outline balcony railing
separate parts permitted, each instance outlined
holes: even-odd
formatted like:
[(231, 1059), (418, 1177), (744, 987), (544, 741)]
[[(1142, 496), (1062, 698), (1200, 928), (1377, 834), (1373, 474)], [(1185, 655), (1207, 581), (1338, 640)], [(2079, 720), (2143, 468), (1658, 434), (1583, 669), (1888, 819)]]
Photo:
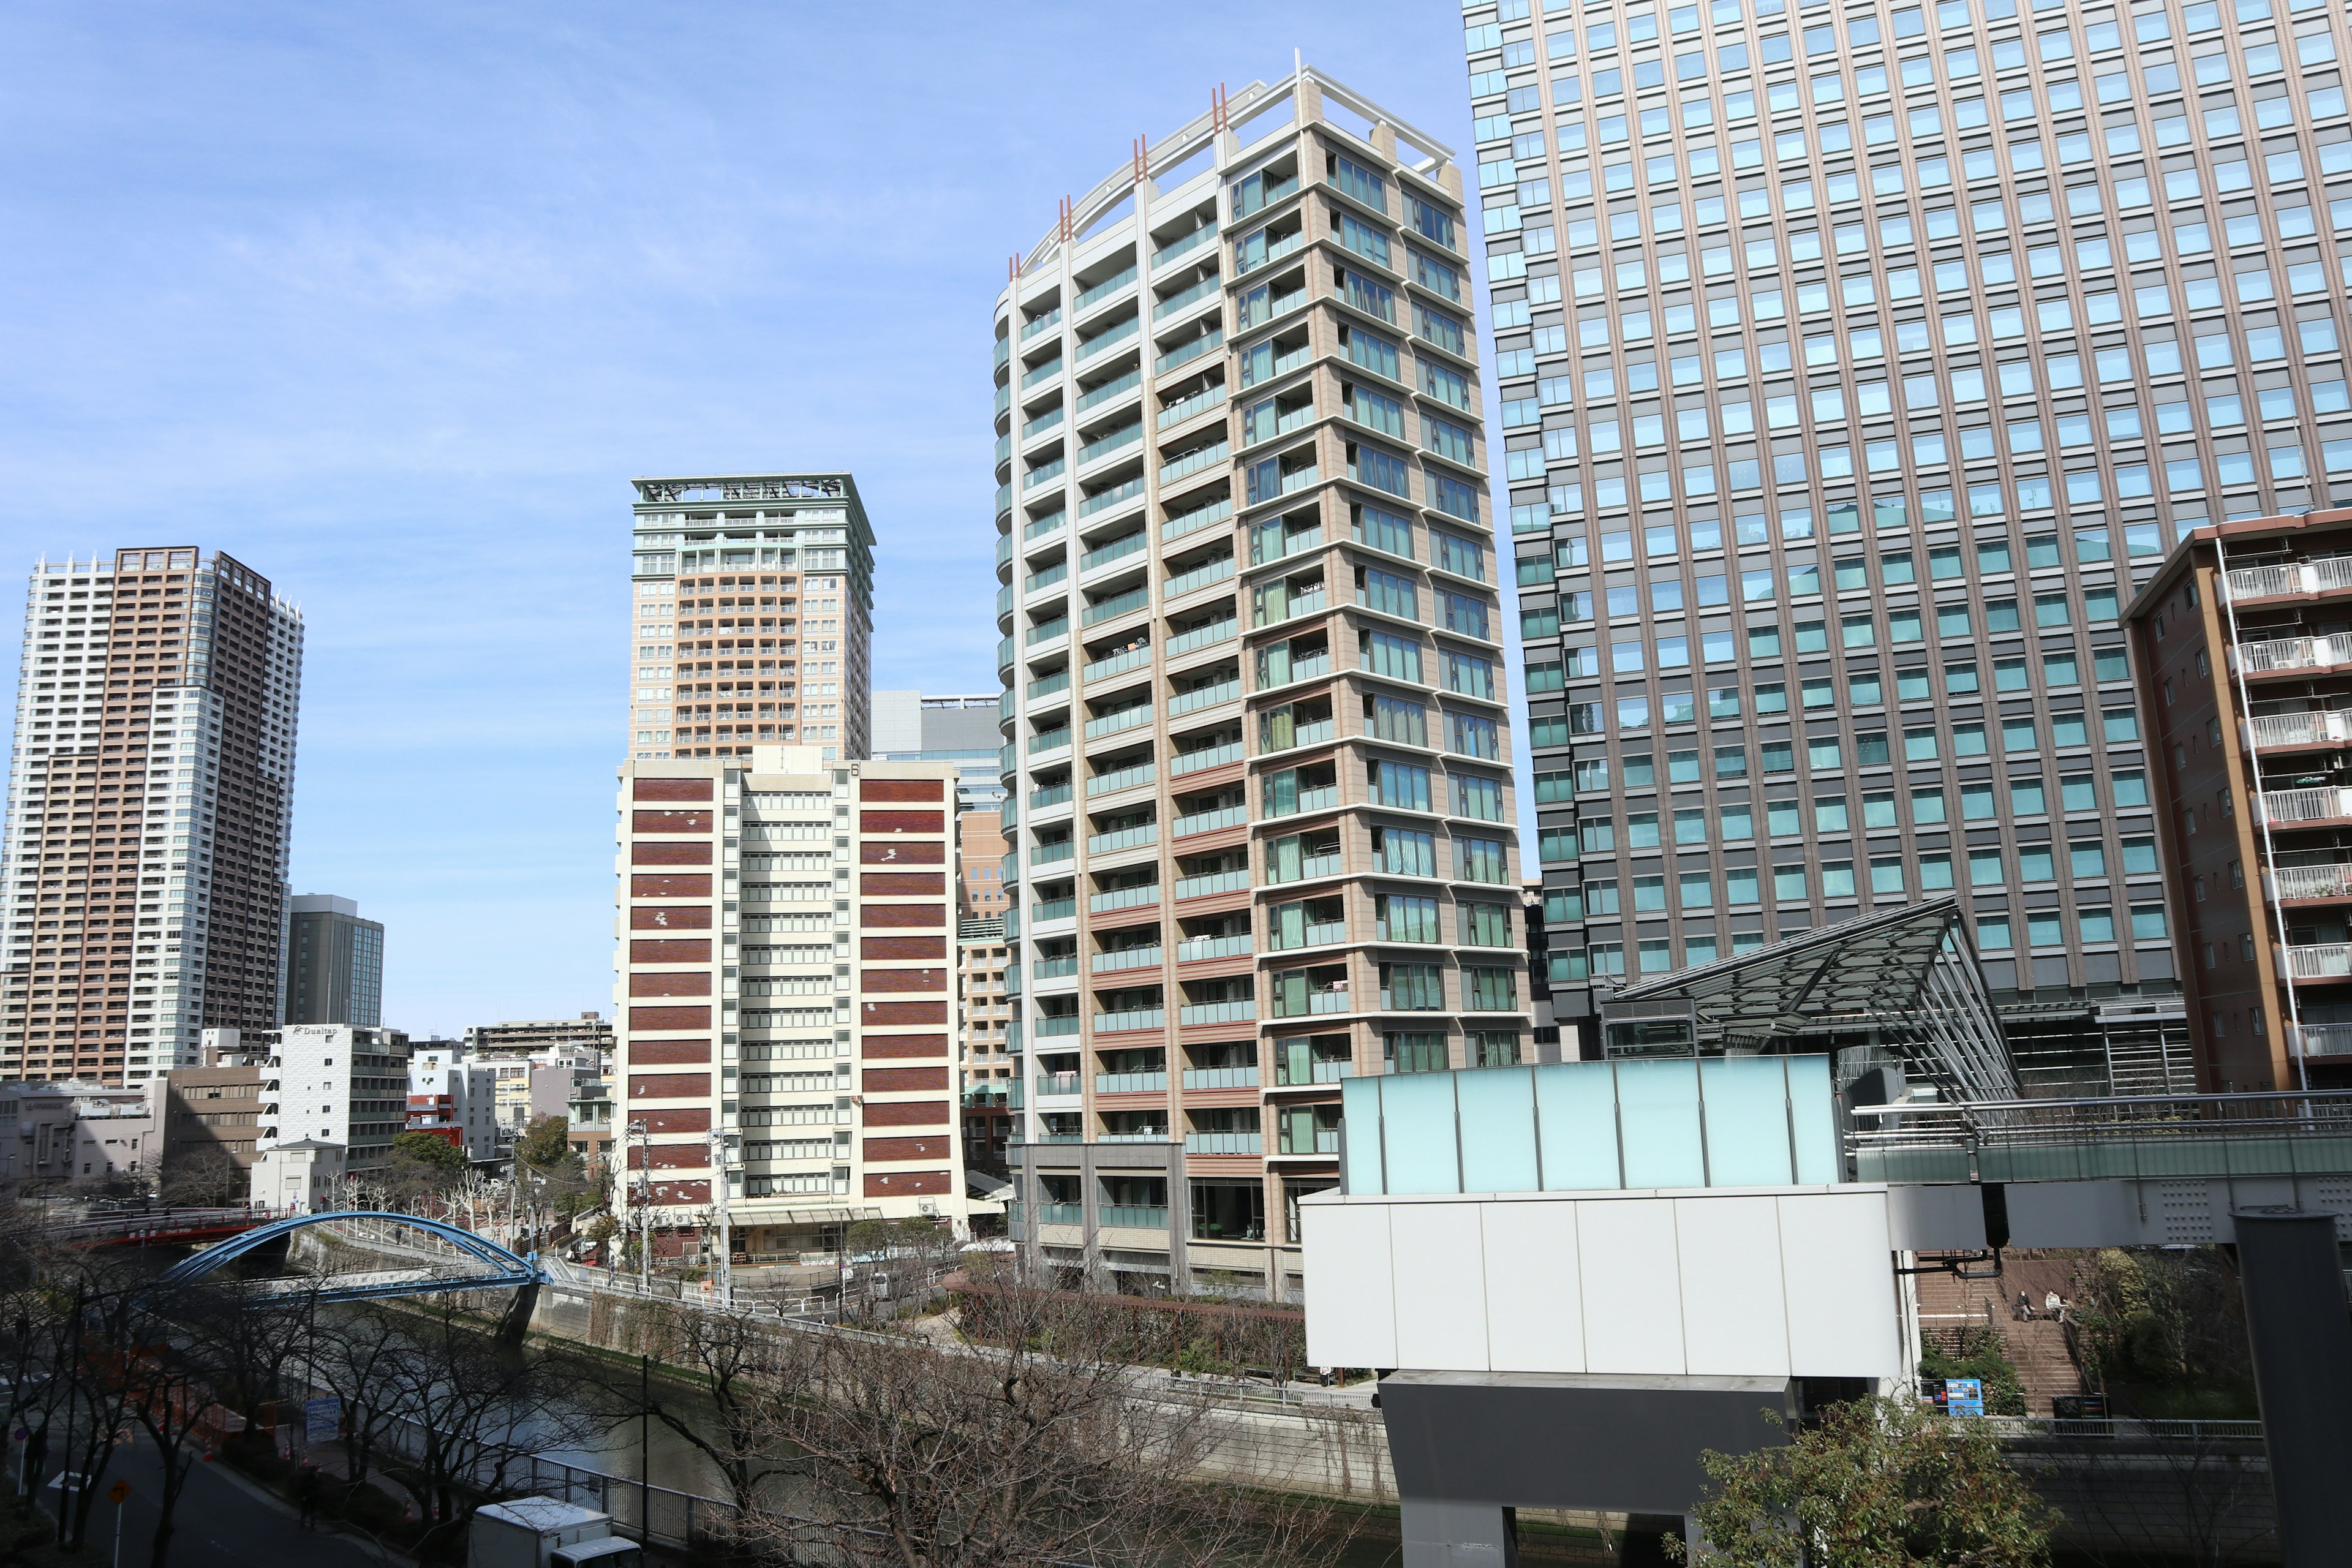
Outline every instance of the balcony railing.
[(1076, 901), (1074, 897), (1038, 902), (1032, 907), (1032, 918), (1040, 922), (1076, 917)]
[(1172, 716), (1184, 714), (1239, 698), (1242, 694), (1238, 675), (1220, 682), (1184, 692), (1171, 699), (1167, 705), (1167, 711)]
[(1108, 454), (1140, 440), (1143, 429), (1142, 422), (1139, 419), (1133, 423), (1113, 429), (1096, 440), (1081, 445), (1077, 454), (1077, 460), (1081, 466), (1091, 463)]
[(2284, 968), (2294, 980), (2326, 980), (2352, 978), (2352, 943), (2294, 944), (2283, 950), (2285, 960)]
[(1083, 362), (1097, 353), (1136, 335), (1140, 330), (1140, 316), (1131, 317), (1081, 342), (1073, 357), (1076, 362)]
[(1257, 1155), (1262, 1153), (1263, 1140), (1261, 1131), (1208, 1131), (1189, 1133), (1184, 1140), (1187, 1154), (1233, 1154)]
[(1081, 395), (1075, 405), (1076, 410), (1081, 414), (1115, 399), (1141, 384), (1140, 366), (1130, 369), (1116, 378), (1094, 387)]
[(1149, 542), (1148, 533), (1140, 530), (1082, 552), (1078, 566), (1082, 574), (1133, 554), (1145, 548)]
[[(1243, 760), (1244, 753), (1243, 742), (1237, 739), (1222, 743), (1178, 754), (1171, 763), (1171, 775), (1181, 775)], [(1232, 623), (1220, 623), (1230, 627)]]
[(2264, 792), (2258, 799), (2263, 820), (2273, 826), (2331, 822), (2352, 819), (2352, 788), (2326, 787)]
[[(1164, 1027), (1166, 1010), (1162, 1007), (1150, 1007), (1094, 1015), (1093, 1026), (1097, 1034)], [(1160, 1087), (1165, 1088), (1164, 1073)]]
[(1040, 843), (1035, 847), (1032, 857), (1032, 866), (1042, 866), (1076, 858), (1074, 840), (1065, 839), (1057, 841)]
[(1238, 619), (1229, 617), (1199, 626), (1171, 638), (1165, 650), (1171, 658), (1232, 638), (1238, 634)]
[(1190, 1068), (1183, 1071), (1181, 1079), (1184, 1089), (1251, 1089), (1259, 1085), (1259, 1070), (1255, 1065), (1206, 1068)]
[(1293, 1075), (1286, 1064), (1277, 1057), (1277, 1085), (1283, 1087), (1298, 1087), (1336, 1083), (1352, 1075), (1352, 1062), (1344, 1058), (1314, 1059), (1310, 1065), (1309, 1075), (1303, 1078)]
[(1096, 1074), (1095, 1088), (1097, 1093), (1166, 1092), (1169, 1081), (1165, 1068), (1124, 1072), (1103, 1072)]
[(2231, 649), (2231, 656), (2236, 667), (2245, 674), (2252, 675), (2330, 668), (2352, 664), (2352, 634), (2336, 634), (2319, 637), (2294, 637), (2240, 643)]
[(1082, 1092), (1081, 1074), (1073, 1071), (1036, 1075), (1035, 1090), (1039, 1096), (1073, 1096)]
[(1098, 1226), (1107, 1228), (1164, 1230), (1169, 1229), (1169, 1210), (1162, 1205), (1105, 1205), (1098, 1209)]
[(1155, 268), (1188, 253), (1216, 237), (1219, 231), (1218, 226), (1212, 223), (1190, 232), (1153, 253), (1150, 258), (1151, 265)]
[(1125, 651), (1106, 659), (1087, 664), (1082, 670), (1083, 680), (1088, 683), (1148, 665), (1150, 658), (1150, 649), (1147, 647)]
[(1082, 613), (1082, 624), (1089, 626), (1146, 606), (1150, 604), (1149, 588), (1139, 586), (1097, 604), (1087, 606)]
[(1229, 443), (1221, 438), (1206, 446), (1183, 454), (1161, 465), (1158, 476), (1163, 484), (1171, 483), (1211, 467), (1225, 459), (1229, 454)]
[(1020, 340), (1024, 342), (1060, 322), (1062, 316), (1060, 309), (1056, 307), (1045, 314), (1024, 324), (1020, 331)]
[(1163, 959), (1163, 948), (1156, 944), (1112, 952), (1100, 952), (1090, 956), (1090, 971), (1097, 973), (1160, 966)]
[(1246, 868), (1180, 879), (1173, 885), (1173, 897), (1179, 900), (1243, 890), (1250, 887), (1249, 875)]
[(1025, 542), (1056, 531), (1066, 521), (1067, 515), (1066, 510), (1058, 510), (1024, 523), (1023, 538)]
[(1234, 805), (1214, 810), (1181, 816), (1171, 822), (1171, 837), (1182, 837), (1244, 825), (1247, 819), (1246, 806)]
[(1223, 404), (1228, 389), (1219, 384), (1160, 410), (1156, 416), (1155, 428), (1162, 429)]
[(1336, 1154), (1339, 1150), (1339, 1131), (1335, 1128), (1318, 1128), (1314, 1131), (1309, 1147), (1309, 1140), (1294, 1137), (1286, 1131), (1280, 1141), (1279, 1152), (1289, 1155)]
[(1034, 789), (1031, 792), (1030, 802), (1033, 809), (1040, 809), (1068, 801), (1073, 797), (1070, 784), (1066, 782), (1061, 784)]
[(1216, 274), (1212, 274), (1184, 289), (1156, 303), (1152, 311), (1152, 320), (1156, 323), (1213, 294), (1221, 285), (1222, 278)]
[(1032, 973), (1036, 978), (1043, 979), (1074, 975), (1077, 970), (1076, 954), (1071, 954), (1034, 959), (1032, 963)]
[(1085, 735), (1090, 740), (1129, 730), (1149, 722), (1155, 710), (1148, 702), (1114, 711), (1088, 721), (1084, 727)]
[(2352, 556), (2236, 569), (2226, 574), (2229, 596), (2238, 602), (2352, 589)]
[(1256, 1011), (1255, 999), (1241, 999), (1188, 1005), (1180, 1007), (1180, 1024), (1185, 1026), (1226, 1024), (1255, 1020)]
[(1137, 275), (1136, 268), (1131, 265), (1123, 270), (1079, 293), (1074, 303), (1074, 312), (1085, 310), (1090, 306), (1133, 282)]
[(1158, 841), (1158, 827), (1156, 824), (1145, 824), (1131, 827), (1101, 834), (1090, 835), (1088, 838), (1089, 854), (1103, 854), (1150, 845)]
[(1223, 334), (1220, 327), (1190, 340), (1159, 355), (1155, 361), (1155, 374), (1166, 373), (1223, 345)]
[(1081, 516), (1088, 516), (1140, 495), (1145, 482), (1142, 474), (1137, 475), (1103, 492), (1090, 496), (1082, 500), (1078, 509)]
[(1092, 776), (1087, 782), (1087, 795), (1091, 797), (1152, 782), (1155, 775), (1153, 764), (1147, 763)]
[(1021, 388), (1025, 391), (1039, 384), (1060, 375), (1065, 368), (1065, 361), (1058, 355), (1053, 359), (1024, 373), (1021, 381)]
[(2302, 1025), (2299, 1035), (2303, 1055), (2310, 1056), (2344, 1057), (2352, 1056), (2352, 1024)]
[(1248, 932), (1224, 936), (1187, 938), (1178, 942), (1177, 956), (1180, 963), (1251, 955), (1254, 949), (1253, 938)]
[(2249, 747), (2304, 747), (2341, 745), (2352, 742), (2352, 711), (2340, 710), (2256, 716), (2243, 721), (2242, 735)]
[(1080, 1031), (1081, 1022), (1076, 1014), (1045, 1016), (1040, 1018), (1038, 1031), (1040, 1037), (1076, 1036)]
[(1162, 587), (1162, 602), (1170, 601), (1233, 577), (1237, 570), (1234, 559), (1230, 553), (1219, 557), (1166, 581)]
[(2289, 900), (2352, 898), (2352, 862), (2274, 868), (2266, 876), (2268, 896), (2276, 900)]
[(1099, 913), (1128, 908), (1139, 907), (1159, 901), (1161, 891), (1160, 884), (1155, 881), (1094, 894), (1089, 897), (1089, 912)]

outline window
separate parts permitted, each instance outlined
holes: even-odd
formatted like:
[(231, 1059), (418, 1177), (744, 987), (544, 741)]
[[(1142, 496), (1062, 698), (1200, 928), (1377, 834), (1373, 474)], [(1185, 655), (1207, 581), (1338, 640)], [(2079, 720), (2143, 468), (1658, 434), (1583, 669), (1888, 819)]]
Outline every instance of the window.
[(1501, 841), (1478, 837), (1459, 837), (1454, 839), (1456, 877), (1460, 879), (1501, 885), (1507, 881), (1505, 847)]

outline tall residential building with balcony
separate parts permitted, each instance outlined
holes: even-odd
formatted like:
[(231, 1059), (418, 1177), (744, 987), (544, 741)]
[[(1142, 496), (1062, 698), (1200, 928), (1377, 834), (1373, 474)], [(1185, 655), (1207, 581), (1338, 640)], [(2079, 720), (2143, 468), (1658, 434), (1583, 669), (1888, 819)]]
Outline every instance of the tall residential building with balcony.
[(1292, 1213), (1300, 1195), (1335, 1184), (1340, 1079), (1519, 1060), (1528, 1039), (1502, 627), (1480, 437), (1482, 410), (1460, 173), (1445, 148), (1311, 68), (1273, 86), (1254, 84), (1133, 159), (1088, 194), (1024, 258), (997, 305), (998, 513), (1008, 899), (1019, 1047), (1032, 1062), (1013, 1148), (1020, 1239), (1035, 1264), (1144, 1289), (1190, 1289), (1197, 1277), (1278, 1299), (1300, 1289)]
[(657, 1256), (698, 1252), (725, 1204), (737, 1252), (756, 1263), (838, 1244), (845, 1226), (859, 1219), (934, 1216), (961, 1226), (968, 1216), (956, 1110), (952, 963), (955, 764), (947, 763), (827, 763), (820, 746), (758, 747), (750, 761), (627, 763), (621, 768), (615, 1138), (627, 1145), (614, 1170), (616, 1208), (635, 1225), (650, 1206)]
[(824, 759), (865, 757), (868, 751), (873, 536), (851, 475), (818, 474), (637, 479), (632, 545), (635, 596), (630, 754), (635, 760), (749, 757), (754, 743), (818, 745)]
[[(2200, 1088), (2213, 1093), (2352, 1087), (2352, 509), (2223, 522), (2193, 531), (2130, 606), (2168, 860), (2172, 867)], [(2352, 424), (2318, 432), (2352, 465)]]
[(2352, 139), (2339, 69), (2344, 17), (2305, 0), (2115, 6), (1966, 0), (1927, 5), (1730, 0), (1649, 11), (1507, 0), (1465, 8), (1499, 409), (1527, 657), (1549, 959), (1562, 1026), (1591, 1016), (1591, 988), (1727, 956), (1874, 905), (1959, 892), (2013, 1041), (2105, 1039), (2114, 1080), (2163, 1079), (2182, 1032), (2147, 749), (2119, 608), (2173, 544), (2197, 526), (2324, 500), (2324, 427), (2350, 409), (2339, 344), (2352, 188)]
[(185, 546), (121, 549), (110, 558), (37, 564), (28, 587), (5, 842), (9, 878), (5, 1004), (0, 1004), (0, 1079), (74, 1078), (120, 1085), (199, 1065), (203, 1028), (275, 1028), (280, 1016), (291, 804), (303, 630), (300, 612), (233, 557)]

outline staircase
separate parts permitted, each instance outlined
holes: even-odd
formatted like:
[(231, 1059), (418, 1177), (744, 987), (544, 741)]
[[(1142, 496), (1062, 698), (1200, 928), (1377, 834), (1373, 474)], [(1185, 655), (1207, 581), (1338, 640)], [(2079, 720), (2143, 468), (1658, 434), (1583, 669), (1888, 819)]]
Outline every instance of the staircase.
[(2013, 1304), (2021, 1289), (2028, 1294), (2040, 1314), (2045, 1293), (2054, 1289), (2063, 1297), (2071, 1293), (2072, 1263), (2066, 1259), (2007, 1259), (2003, 1275), (1995, 1279), (1964, 1279), (1941, 1272), (1916, 1276), (1923, 1336), (1946, 1350), (1954, 1350), (1964, 1331), (1991, 1328), (2000, 1335), (2003, 1351), (2018, 1370), (2029, 1415), (2051, 1415), (2053, 1398), (2082, 1393), (2081, 1377), (2068, 1350), (2063, 1324), (2039, 1316), (2032, 1321), (2016, 1321)]

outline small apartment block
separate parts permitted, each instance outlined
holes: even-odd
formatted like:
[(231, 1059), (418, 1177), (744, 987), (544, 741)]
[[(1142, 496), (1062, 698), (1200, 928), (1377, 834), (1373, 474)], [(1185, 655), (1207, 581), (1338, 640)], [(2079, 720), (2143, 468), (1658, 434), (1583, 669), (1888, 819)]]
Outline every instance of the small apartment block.
[(2140, 653), (2163, 831), (2181, 921), (2182, 959), (2201, 1089), (2219, 1092), (2352, 1087), (2352, 509), (2228, 521), (2191, 532), (2130, 606), (2127, 618)]
[(954, 763), (826, 763), (820, 746), (756, 746), (747, 766), (718, 760), (631, 763), (621, 769), (615, 1140), (627, 1147), (614, 1163), (615, 1203), (633, 1220), (646, 1203), (655, 1210), (657, 1256), (696, 1252), (724, 1202), (738, 1258), (757, 1264), (837, 1245), (843, 1227), (859, 1219), (935, 1216), (961, 1226), (967, 1213), (954, 1100)]

